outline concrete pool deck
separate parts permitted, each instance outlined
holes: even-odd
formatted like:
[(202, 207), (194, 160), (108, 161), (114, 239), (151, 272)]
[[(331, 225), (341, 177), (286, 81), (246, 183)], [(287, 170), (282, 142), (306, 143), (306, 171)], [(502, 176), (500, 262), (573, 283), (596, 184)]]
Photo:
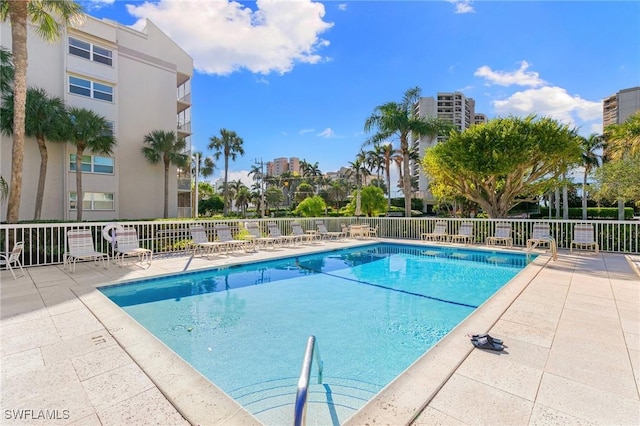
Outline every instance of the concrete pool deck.
[[(346, 422), (351, 425), (446, 424), (640, 424), (640, 279), (622, 254), (560, 251), (557, 263), (541, 256)], [(94, 289), (100, 285), (158, 275), (359, 245), (368, 242), (348, 240), (211, 258), (191, 258), (187, 255), (157, 257), (148, 270), (132, 266), (103, 268), (91, 262), (78, 264), (75, 274), (62, 269), (62, 265), (26, 268), (26, 276), (14, 281), (8, 270), (0, 273), (0, 351), (2, 424), (162, 425), (258, 424), (257, 420), (187, 365)], [(474, 349), (466, 334), (485, 331), (505, 340), (506, 350), (500, 353)]]

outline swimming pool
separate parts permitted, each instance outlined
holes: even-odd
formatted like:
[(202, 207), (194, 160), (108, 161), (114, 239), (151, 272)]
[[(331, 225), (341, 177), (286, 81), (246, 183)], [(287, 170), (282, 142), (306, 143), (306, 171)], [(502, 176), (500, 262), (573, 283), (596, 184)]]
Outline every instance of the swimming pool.
[(183, 274), (99, 289), (146, 328), (266, 424), (291, 423), (297, 379), (307, 337), (313, 333), (317, 338), (325, 367), (323, 384), (310, 387), (309, 422), (341, 423), (521, 270), (527, 263), (525, 256), (449, 248), (378, 244), (370, 246), (228, 268)]

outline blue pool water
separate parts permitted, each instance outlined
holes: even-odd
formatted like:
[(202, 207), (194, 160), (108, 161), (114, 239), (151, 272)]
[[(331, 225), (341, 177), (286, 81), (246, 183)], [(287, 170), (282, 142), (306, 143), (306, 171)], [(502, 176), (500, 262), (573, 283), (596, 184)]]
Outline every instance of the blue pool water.
[(310, 387), (308, 421), (321, 424), (340, 424), (519, 272), (527, 263), (526, 256), (459, 249), (389, 244), (378, 245), (184, 274), (101, 288), (100, 290), (183, 358), (266, 424), (291, 423), (298, 375), (308, 335), (315, 335), (324, 364), (324, 384)]

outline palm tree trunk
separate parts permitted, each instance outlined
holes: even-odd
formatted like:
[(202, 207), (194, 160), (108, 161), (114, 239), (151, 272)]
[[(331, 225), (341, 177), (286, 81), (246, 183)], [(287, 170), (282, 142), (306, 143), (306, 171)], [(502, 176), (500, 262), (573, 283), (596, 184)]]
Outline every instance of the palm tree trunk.
[(46, 144), (44, 138), (40, 137), (36, 138), (41, 157), (41, 161), (40, 168), (38, 184), (36, 198), (34, 216), (34, 220), (36, 221), (40, 220), (41, 216), (46, 179), (48, 162), (48, 154)]
[(388, 195), (388, 212), (390, 211), (391, 205), (391, 198), (390, 179), (390, 173), (389, 169), (390, 165), (388, 165), (386, 171), (386, 179)]
[(404, 168), (403, 177), (403, 189), (405, 201), (405, 217), (411, 217), (411, 180), (409, 158), (409, 154), (407, 141), (406, 140), (402, 142), (403, 164), (403, 170)]
[(228, 214), (229, 208), (228, 185), (228, 155), (225, 154), (225, 164), (224, 185), (224, 197), (223, 216), (226, 216)]
[(17, 223), (19, 219), (19, 213), (21, 197), (25, 133), (25, 120), (28, 58), (27, 49), (27, 19), (28, 13), (27, 9), (28, 1), (9, 1), (8, 6), (11, 26), (12, 40), (12, 48), (15, 71), (14, 76), (14, 114), (11, 176), (6, 219), (8, 223)]
[(83, 153), (84, 148), (79, 144), (77, 148), (76, 157), (76, 189), (77, 199), (76, 203), (77, 215), (77, 221), (80, 222), (83, 220), (83, 200), (82, 177), (82, 172), (81, 165)]
[[(564, 220), (568, 220), (569, 216), (569, 211), (568, 192), (568, 188), (566, 183), (565, 183), (562, 190), (563, 192), (563, 218)], [(563, 174), (563, 180), (566, 180), (566, 176), (567, 175)]]
[(582, 218), (583, 220), (587, 220), (587, 190), (586, 192), (587, 179), (588, 169), (585, 168), (585, 171), (583, 176), (582, 189)]
[(164, 169), (164, 205), (163, 216), (165, 219), (168, 218), (168, 208), (169, 186), (169, 163), (165, 162)]

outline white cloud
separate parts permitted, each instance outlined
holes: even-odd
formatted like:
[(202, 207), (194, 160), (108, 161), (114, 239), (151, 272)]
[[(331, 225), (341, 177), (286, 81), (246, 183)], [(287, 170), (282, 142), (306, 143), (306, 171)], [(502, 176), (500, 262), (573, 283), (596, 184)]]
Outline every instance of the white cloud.
[(100, 9), (103, 7), (112, 5), (115, 1), (116, 0), (85, 0), (81, 2), (80, 3), (86, 11), (91, 11)]
[(529, 67), (529, 63), (525, 61), (522, 61), (518, 70), (512, 72), (502, 71), (494, 71), (486, 65), (479, 68), (475, 71), (474, 76), (482, 77), (489, 81), (489, 84), (494, 84), (502, 86), (509, 86), (514, 85), (536, 87), (546, 84), (546, 82), (539, 77), (539, 73), (531, 71), (526, 71)]
[(549, 116), (562, 122), (574, 126), (586, 122), (600, 119), (602, 112), (602, 103), (583, 99), (577, 95), (570, 95), (564, 88), (547, 86), (536, 89), (529, 89), (517, 92), (502, 100), (497, 100), (492, 102), (498, 115), (504, 116), (506, 115), (525, 116), (529, 114), (535, 114), (541, 116)]
[(316, 135), (322, 137), (326, 138), (330, 138), (335, 137), (335, 132), (330, 128), (326, 128), (321, 132)]
[(450, 3), (454, 4), (455, 6), (455, 13), (458, 14), (471, 13), (475, 13), (475, 11), (472, 5), (470, 5), (474, 2), (471, 0), (446, 0)]
[[(252, 177), (248, 175), (249, 171), (244, 170), (236, 171), (228, 170), (228, 182), (240, 180), (248, 187), (250, 188), (253, 183), (254, 183)], [(224, 169), (218, 173), (212, 178), (210, 180), (214, 185), (218, 184), (222, 185), (224, 181)]]
[(346, 3), (343, 3), (338, 5), (338, 9), (341, 11), (346, 11), (348, 6)]
[(253, 4), (255, 11), (239, 2), (227, 0), (213, 1), (183, 1), (161, 0), (157, 3), (127, 4), (129, 14), (139, 19), (133, 27), (139, 29), (144, 27), (144, 19), (148, 18), (166, 33), (194, 58), (194, 64), (197, 70), (209, 74), (226, 75), (241, 69), (246, 69), (254, 73), (265, 74), (276, 72), (281, 74), (291, 71), (297, 63), (315, 64), (327, 59), (316, 53), (330, 43), (318, 36), (331, 27), (332, 23), (324, 21), (325, 9), (323, 4), (309, 0), (292, 1), (258, 0)]
[(311, 133), (315, 131), (315, 129), (311, 128), (307, 128), (299, 131), (299, 134), (302, 135), (307, 133)]

